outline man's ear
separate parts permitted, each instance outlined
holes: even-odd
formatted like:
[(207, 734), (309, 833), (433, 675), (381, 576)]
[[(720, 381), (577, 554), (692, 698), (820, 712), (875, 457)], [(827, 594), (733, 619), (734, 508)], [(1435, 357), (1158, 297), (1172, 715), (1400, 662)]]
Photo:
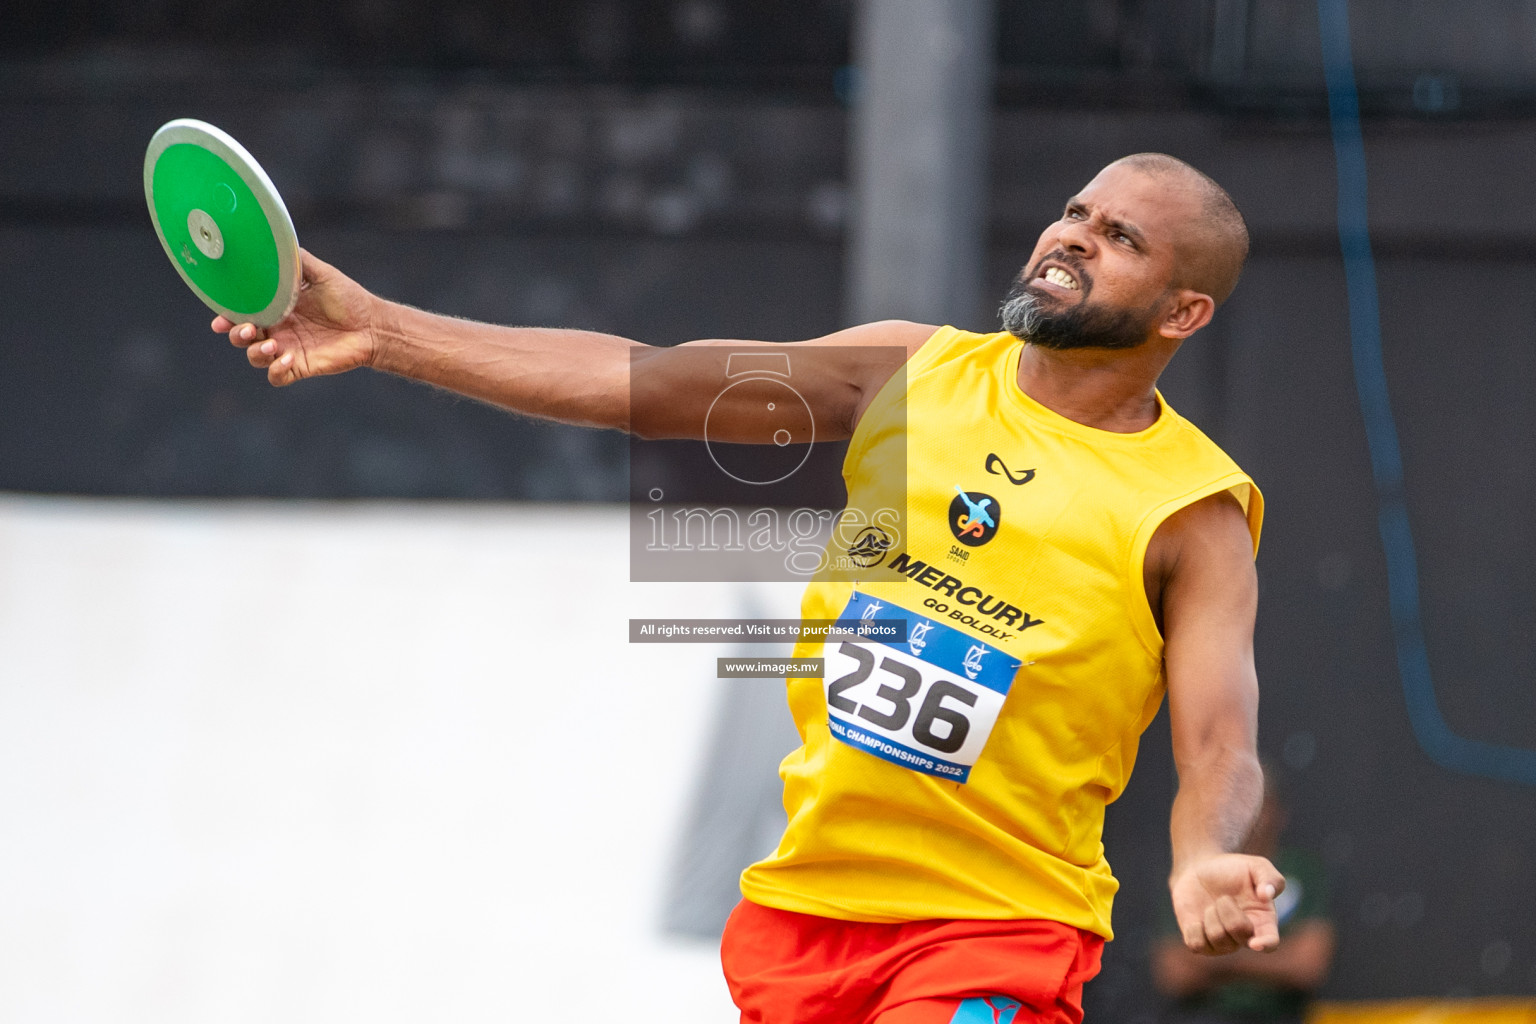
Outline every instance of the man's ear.
[(1188, 289), (1179, 289), (1172, 294), (1177, 302), (1159, 326), (1159, 334), (1165, 338), (1181, 340), (1191, 335), (1209, 323), (1215, 311), (1215, 302), (1209, 295)]

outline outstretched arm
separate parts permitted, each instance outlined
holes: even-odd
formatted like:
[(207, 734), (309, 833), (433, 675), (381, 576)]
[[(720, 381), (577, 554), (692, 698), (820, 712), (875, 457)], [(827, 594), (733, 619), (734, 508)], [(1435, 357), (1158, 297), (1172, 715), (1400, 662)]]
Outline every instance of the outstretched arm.
[(1274, 948), (1279, 940), (1273, 899), (1284, 887), (1284, 878), (1266, 858), (1237, 853), (1262, 801), (1263, 779), (1256, 752), (1258, 688), (1253, 660), (1252, 638), (1257, 602), (1257, 582), (1246, 515), (1230, 493), (1208, 497), (1170, 516), (1156, 534), (1148, 554), (1149, 570), (1159, 576), (1173, 750), (1180, 783), (1170, 819), (1173, 863), (1169, 889), (1185, 946), (1195, 953), (1222, 954), (1244, 947), (1260, 951)]
[(747, 349), (786, 353), (793, 359), (792, 384), (810, 407), (819, 436), (830, 440), (849, 436), (864, 408), (905, 359), (934, 332), (931, 326), (894, 321), (863, 325), (810, 341), (789, 344), (711, 339), (670, 348), (655, 348), (613, 335), (573, 330), (503, 327), (437, 315), (381, 299), (307, 252), (302, 254), (303, 288), (293, 314), (268, 330), (218, 317), (212, 323), (280, 388), (310, 377), (344, 372), (364, 366), (416, 379), (524, 414), (576, 424), (629, 430), (647, 437), (701, 437), (707, 415), (713, 440), (764, 441), (780, 418), (767, 415), (750, 388), (735, 389), (719, 403), (731, 353)]

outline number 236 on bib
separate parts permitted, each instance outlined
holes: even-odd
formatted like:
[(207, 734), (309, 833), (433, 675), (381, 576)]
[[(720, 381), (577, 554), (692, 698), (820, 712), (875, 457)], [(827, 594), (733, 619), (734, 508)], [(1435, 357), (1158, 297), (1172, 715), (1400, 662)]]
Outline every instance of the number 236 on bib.
[(912, 770), (957, 782), (966, 782), (991, 733), (1021, 661), (1000, 650), (932, 619), (855, 592), (840, 619), (905, 619), (907, 626), (900, 641), (828, 638), (825, 653), (825, 692), (830, 730), (835, 739)]

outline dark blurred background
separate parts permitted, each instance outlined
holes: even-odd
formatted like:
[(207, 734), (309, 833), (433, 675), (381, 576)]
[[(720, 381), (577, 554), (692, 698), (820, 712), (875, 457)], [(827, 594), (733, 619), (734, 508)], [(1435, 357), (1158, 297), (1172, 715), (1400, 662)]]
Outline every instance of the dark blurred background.
[[(791, 340), (824, 334), (865, 315), (904, 315), (850, 296), (850, 231), (859, 198), (849, 159), (863, 89), (852, 0), (592, 0), (413, 3), (399, 0), (102, 3), (10, 0), (0, 24), (0, 491), (165, 498), (233, 496), (623, 501), (626, 450), (619, 436), (537, 424), (396, 380), (359, 374), (275, 392), (205, 325), (209, 317), (168, 266), (146, 216), (140, 176), (144, 145), (161, 122), (190, 115), (226, 128), (261, 160), (286, 198), (304, 244), (384, 296), (485, 321), (602, 329), (663, 345), (701, 336)], [(1155, 149), (1187, 159), (1228, 187), (1251, 222), (1255, 252), (1236, 296), (1173, 364), (1164, 392), (1254, 475), (1269, 496), (1259, 640), (1264, 743), (1292, 798), (1292, 838), (1325, 858), (1342, 945), (1326, 994), (1337, 999), (1536, 992), (1536, 789), (1455, 774), (1433, 764), (1413, 740), (1392, 649), (1383, 557), (1354, 377), (1335, 213), (1335, 180), (1315, 6), (1299, 2), (1082, 0), (1056, 5), (1001, 2), (987, 20), (987, 49), (960, 57), (985, 69), (987, 138), (950, 156), (978, 169), (981, 236), (930, 243), (976, 250), (982, 291), (961, 325), (991, 330), (990, 310), (1062, 201), (1115, 156)], [(1536, 586), (1528, 510), (1536, 496), (1536, 297), (1536, 4), (1527, 0), (1353, 0), (1350, 14), (1365, 133), (1387, 373), (1401, 434), (1430, 658), (1442, 714), (1461, 736), (1536, 748)], [(1161, 927), (1172, 768), (1161, 719), (1105, 839), (1123, 886), (1105, 972), (1089, 994), (1091, 1019), (1136, 1020), (1150, 1011), (1145, 948)]]

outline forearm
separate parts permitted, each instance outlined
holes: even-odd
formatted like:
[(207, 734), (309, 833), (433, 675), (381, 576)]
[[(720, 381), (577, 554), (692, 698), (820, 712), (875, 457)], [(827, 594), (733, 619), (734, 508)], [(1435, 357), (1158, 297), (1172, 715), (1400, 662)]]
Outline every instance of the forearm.
[(1258, 813), (1263, 797), (1263, 777), (1253, 744), (1235, 739), (1229, 742), (1213, 744), (1188, 762), (1179, 764), (1179, 788), (1172, 807), (1170, 826), (1174, 879), (1192, 863), (1207, 857), (1239, 850)]
[[(934, 332), (931, 326), (898, 321), (876, 321), (798, 343), (707, 339), (659, 348), (599, 332), (498, 326), (433, 314), (379, 298), (311, 253), (302, 253), (305, 286), (291, 315), (269, 329), (219, 316), (211, 323), (279, 388), (307, 379), (348, 372), (364, 366), (414, 379), (523, 414), (572, 424), (625, 430), (647, 439), (709, 439), (727, 443), (784, 445), (784, 416), (776, 411), (774, 384), (785, 375), (794, 356), (795, 393), (812, 418), (795, 443), (848, 438), (863, 407), (903, 362)], [(772, 353), (770, 376), (751, 373), (752, 365), (733, 373), (732, 362), (738, 355), (763, 357)]]
[(625, 429), (629, 428), (629, 380), (631, 355), (641, 344), (613, 335), (574, 330), (504, 327), (443, 316), (378, 299), (372, 317), (375, 369), (415, 379), (527, 415), (581, 425)]
[(1256, 757), (1258, 689), (1251, 651), (1258, 582), (1252, 560), (1252, 539), (1242, 507), (1225, 493), (1179, 510), (1158, 530), (1147, 556), (1165, 574), (1162, 595), (1171, 738), (1180, 787), (1170, 815), (1173, 868), (1169, 880), (1171, 902), (1187, 949), (1214, 956), (1240, 949), (1271, 950), (1279, 940), (1274, 898), (1284, 887), (1284, 878), (1266, 858), (1238, 852), (1263, 802), (1263, 776)]

